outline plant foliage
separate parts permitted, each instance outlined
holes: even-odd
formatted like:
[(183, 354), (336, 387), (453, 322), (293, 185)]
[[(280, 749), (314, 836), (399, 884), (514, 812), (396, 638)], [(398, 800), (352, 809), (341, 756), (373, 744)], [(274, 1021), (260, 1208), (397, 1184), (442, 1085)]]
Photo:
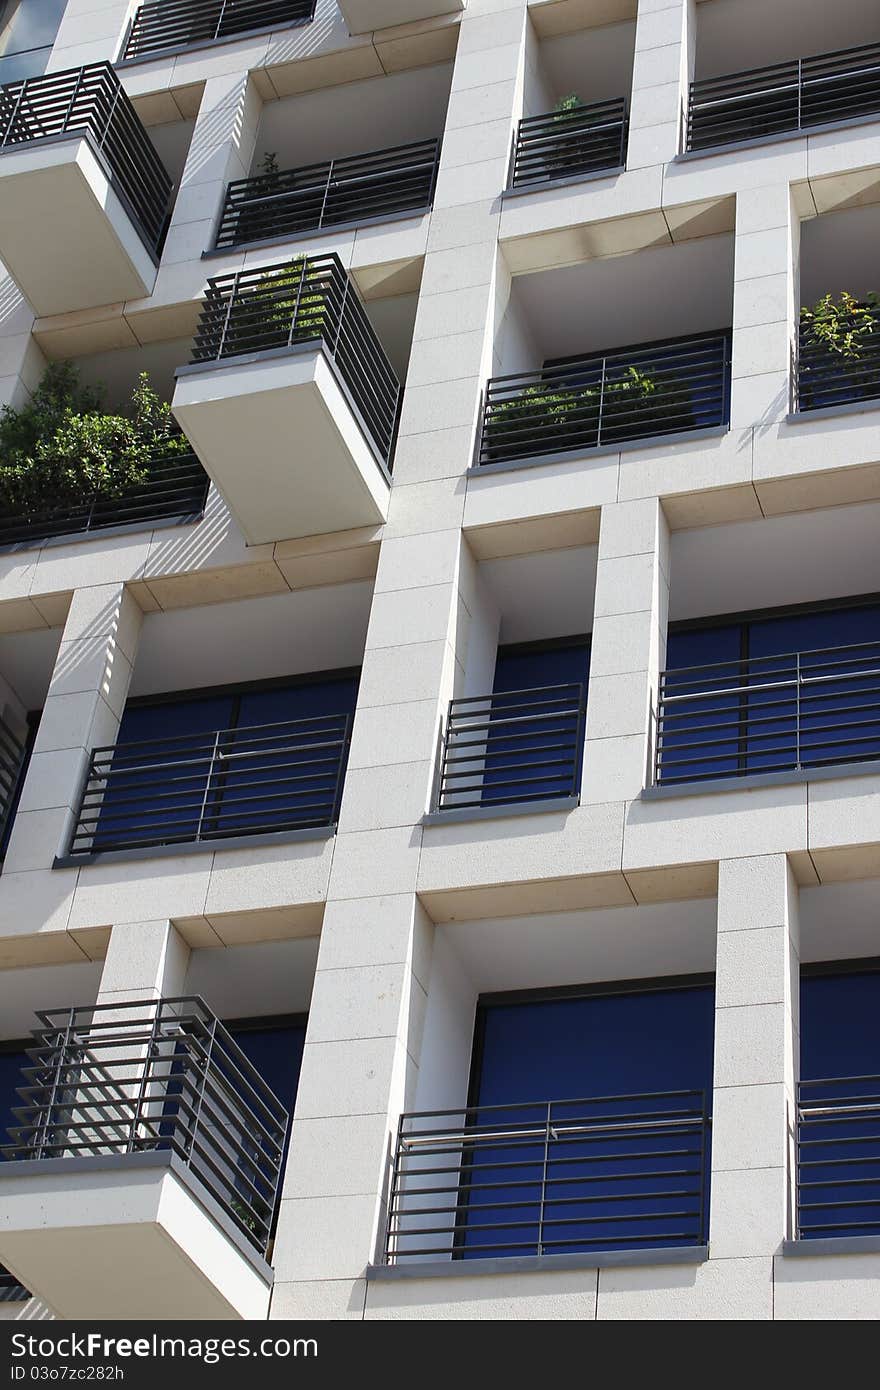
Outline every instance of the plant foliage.
[(860, 299), (845, 290), (836, 295), (828, 293), (810, 307), (802, 307), (800, 315), (803, 334), (808, 344), (825, 350), (845, 359), (859, 359), (868, 339), (878, 331), (880, 301), (875, 293), (869, 293)]

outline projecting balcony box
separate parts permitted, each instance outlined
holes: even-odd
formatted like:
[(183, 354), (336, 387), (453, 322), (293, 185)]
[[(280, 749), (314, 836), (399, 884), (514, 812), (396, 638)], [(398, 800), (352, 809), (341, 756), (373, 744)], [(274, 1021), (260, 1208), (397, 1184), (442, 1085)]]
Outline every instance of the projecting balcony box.
[(90, 1006), (42, 1014), (22, 1080), (16, 1126), (0, 1167), (0, 1262), (63, 1319), (253, 1319), (266, 1317), (273, 1275), (266, 1258), (272, 1234), (288, 1114), (224, 1027), (197, 998)]
[(209, 281), (191, 364), (178, 370), (172, 408), (205, 468), (224, 497), (249, 543), (255, 544), (379, 523), (387, 517), (390, 463), (397, 423), (401, 388), (351, 280), (334, 254), (244, 271)]
[(0, 87), (0, 257), (39, 315), (48, 316), (142, 297), (152, 292), (172, 187), (171, 180), (110, 64), (100, 63)]
[(351, 33), (357, 34), (445, 15), (459, 14), (465, 9), (466, 0), (336, 0)]

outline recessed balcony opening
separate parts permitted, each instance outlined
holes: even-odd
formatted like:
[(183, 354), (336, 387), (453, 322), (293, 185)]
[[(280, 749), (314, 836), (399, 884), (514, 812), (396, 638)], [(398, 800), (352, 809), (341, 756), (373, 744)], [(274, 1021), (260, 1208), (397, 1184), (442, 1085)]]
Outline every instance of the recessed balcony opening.
[[(34, 630), (0, 634), (0, 866), (5, 857), (17, 812), (22, 803), (25, 780), (43, 708), (60, 646), (62, 628), (46, 627)], [(23, 809), (29, 804), (25, 798)]]
[(38, 315), (51, 315), (144, 297), (152, 292), (170, 205), (172, 180), (110, 64), (101, 63), (5, 85), (0, 90), (0, 255)]
[(351, 276), (335, 254), (299, 257), (284, 263), (247, 269), (209, 280), (190, 365), (179, 369), (172, 410), (249, 542), (255, 544), (379, 523), (387, 516), (391, 459), (396, 437), (401, 396), (400, 380)]
[(839, 406), (851, 407), (880, 398), (880, 273), (876, 251), (880, 240), (880, 203), (826, 213), (801, 224), (800, 287), (801, 311), (794, 387), (796, 408), (803, 412)]
[[(10, 1110), (11, 1132), (0, 1169), (4, 1190), (0, 1253), (10, 1268), (9, 1280), (20, 1280), (62, 1317), (247, 1318), (266, 1316), (272, 1277), (269, 1265), (317, 951), (315, 939), (192, 952), (183, 998), (95, 1003), (100, 967), (79, 968), (81, 996), (38, 1012), (41, 1028), (27, 1043), (12, 1042), (0, 1056), (0, 1108)], [(144, 1288), (144, 1264), (156, 1274)], [(50, 981), (57, 998), (63, 981)]]
[(150, 59), (166, 54), (258, 33), (285, 29), (310, 22), (314, 15), (316, 0), (238, 0), (230, 6), (222, 0), (148, 0), (136, 9), (124, 42), (121, 59), (127, 62)]
[(562, 550), (502, 557), (480, 562), (461, 694), (452, 700), (444, 723), (434, 809), (438, 816), (464, 818), (487, 811), (503, 815), (525, 804), (536, 809), (575, 805), (580, 791), (597, 547), (588, 545)]
[(253, 160), (247, 178), (230, 182), (216, 238), (217, 249), (282, 241), (322, 229), (329, 231), (419, 216), (432, 206), (452, 76), (452, 64), (441, 64), (266, 102), (262, 111)]
[(339, 7), (351, 34), (360, 34), (430, 18), (456, 14), (465, 8), (466, 0), (338, 0)]
[(65, 864), (110, 853), (153, 855), (170, 846), (229, 847), (257, 836), (278, 840), (325, 837), (335, 829), (345, 772), (372, 588), (370, 581), (220, 605), (145, 615), (131, 686), (115, 743), (92, 751)]
[(495, 376), (487, 384), (477, 459), (478, 466), (529, 461), (624, 447), (639, 441), (659, 441), (697, 430), (725, 430), (729, 416), (730, 326), (732, 316), (733, 238), (725, 234), (515, 277), (496, 343)]
[(554, 7), (559, 13), (538, 9), (531, 12), (536, 35), (526, 67), (523, 112), (516, 136), (510, 178), (511, 187), (528, 187), (573, 180), (621, 169), (625, 165), (629, 107), (635, 39), (635, 6), (627, 0), (612, 0), (612, 4), (579, 5), (576, 15), (562, 13), (573, 7)]
[(437, 926), (415, 1110), (403, 1117), (394, 1165), (384, 1262), (404, 1268), (492, 1258), (589, 1256), (628, 1251), (694, 1251), (707, 1242), (714, 991), (715, 902), (704, 901), (477, 921)]
[(686, 146), (690, 151), (752, 141), (880, 115), (880, 22), (875, 11), (858, 0), (845, 0), (835, 9), (832, 27), (824, 0), (782, 0), (770, 7), (757, 0), (701, 0), (697, 5), (695, 62), (686, 123)]
[(698, 787), (747, 776), (784, 781), (800, 773), (876, 762), (880, 755), (880, 577), (873, 539), (880, 517), (879, 504), (868, 504), (673, 534), (671, 549), (670, 625), (657, 709), (655, 782), (660, 786)]
[[(174, 372), (191, 350), (191, 340), (181, 339), (90, 354), (50, 364), (40, 390), (64, 397), (64, 413), (56, 436), (40, 439), (45, 455), (38, 469), (31, 469), (25, 478), (4, 477), (0, 503), (0, 545), (25, 547), (63, 537), (67, 540), (111, 531), (148, 529), (198, 519), (204, 509), (210, 479), (167, 410), (173, 390)], [(86, 428), (85, 419), (93, 421), (91, 434)]]

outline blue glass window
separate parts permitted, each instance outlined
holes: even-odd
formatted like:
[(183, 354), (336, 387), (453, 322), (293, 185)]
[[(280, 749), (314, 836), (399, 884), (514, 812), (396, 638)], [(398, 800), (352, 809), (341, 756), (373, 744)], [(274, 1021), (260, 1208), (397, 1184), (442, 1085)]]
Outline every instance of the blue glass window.
[(568, 797), (579, 793), (583, 747), (583, 709), (589, 670), (590, 641), (582, 638), (561, 645), (500, 647), (497, 655), (493, 687), (491, 722), (487, 739), (482, 796), (482, 805)]
[[(16, 1092), (24, 1083), (22, 1072), (28, 1061), (24, 1043), (0, 1044), (0, 1149), (11, 1143), (9, 1130), (17, 1123), (13, 1112), (22, 1103)], [(0, 1265), (0, 1298), (10, 1296), (10, 1292), (19, 1287), (17, 1279)]]
[(507, 1003), (483, 1002), (478, 1015), (472, 1095), (473, 1125), (500, 1130), (506, 1139), (474, 1144), (462, 1175), (459, 1256), (465, 1258), (692, 1245), (705, 1240), (708, 1196), (708, 1124), (712, 1081), (714, 986), (701, 980), (689, 985), (596, 992)]
[(67, 0), (0, 0), (0, 84), (42, 75), (45, 71), (66, 5)]
[(880, 604), (847, 606), (670, 631), (668, 641), (660, 756), (661, 782), (671, 783), (812, 767), (880, 758), (880, 682), (875, 675), (879, 662), (874, 644), (880, 641)]
[(827, 973), (805, 973), (801, 982), (801, 1069), (798, 1178), (798, 1234), (802, 1239), (880, 1234), (880, 1028), (880, 967), (857, 970), (831, 967)]

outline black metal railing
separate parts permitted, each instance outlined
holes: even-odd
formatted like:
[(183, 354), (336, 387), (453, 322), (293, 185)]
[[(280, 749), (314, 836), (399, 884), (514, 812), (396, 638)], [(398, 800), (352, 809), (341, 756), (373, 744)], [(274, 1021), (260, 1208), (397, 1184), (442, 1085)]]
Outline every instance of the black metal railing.
[(872, 44), (697, 81), (691, 84), (686, 125), (686, 149), (693, 150), (765, 138), (774, 134), (845, 121), (880, 112), (880, 45)]
[(798, 1087), (796, 1236), (800, 1239), (876, 1235), (880, 1232), (880, 1077), (873, 1075), (837, 1079), (802, 1081)]
[(655, 777), (656, 784), (686, 783), (758, 773), (782, 772), (880, 759), (880, 641), (732, 661), (667, 671), (660, 676), (658, 705)]
[(198, 45), (255, 31), (284, 28), (312, 20), (316, 0), (149, 0), (137, 8), (123, 52), (123, 60), (142, 59), (191, 45)]
[(729, 416), (730, 334), (719, 333), (655, 343), (547, 363), (540, 371), (492, 378), (486, 389), (477, 464), (481, 465), (579, 450), (725, 424)]
[(382, 464), (390, 467), (402, 389), (351, 279), (335, 252), (230, 274), (209, 280), (194, 345), (192, 363), (204, 363), (238, 355), (261, 353), (312, 342), (319, 344), (329, 359), (360, 418), (364, 432)]
[(159, 455), (150, 465), (148, 477), (141, 487), (115, 497), (97, 492), (79, 504), (14, 513), (0, 508), (0, 546), (32, 543), (58, 536), (74, 535), (119, 527), (146, 527), (157, 521), (196, 518), (204, 509), (210, 480), (194, 453)]
[(704, 1245), (707, 1227), (709, 1111), (702, 1091), (674, 1091), (432, 1112), (402, 1115), (393, 1162), (385, 1252), (386, 1262), (550, 1255), (588, 1251)]
[(198, 997), (96, 1005), (37, 1013), (43, 1028), (36, 1030), (18, 1093), (23, 1104), (12, 1112), (17, 1122), (2, 1157), (13, 1160), (90, 1158), (160, 1151), (176, 1155), (222, 1207), (226, 1215), (261, 1254), (267, 1250), (277, 1200), (289, 1114), (225, 1028)]
[(336, 824), (350, 737), (349, 714), (330, 714), (291, 721), (141, 742), (127, 742), (93, 750), (70, 844), (71, 856), (182, 843), (202, 843), (230, 837), (332, 826)]
[(880, 398), (880, 307), (864, 305), (859, 307), (858, 329), (853, 350), (846, 354), (829, 348), (816, 338), (809, 325), (802, 322), (799, 326), (797, 356), (793, 378), (795, 386), (795, 408), (801, 412)]
[(20, 779), (26, 756), (26, 742), (17, 736), (0, 715), (0, 859), (6, 841), (9, 822), (15, 803)]
[(623, 167), (625, 163), (628, 121), (625, 98), (620, 98), (544, 115), (525, 118), (519, 122), (514, 143), (510, 183), (514, 187), (521, 185), (579, 176), (603, 170)]
[(569, 684), (452, 699), (442, 738), (436, 805), (439, 811), (476, 806), (500, 805), (578, 795), (586, 708), (586, 686)]
[(80, 133), (88, 138), (97, 155), (103, 160), (110, 181), (131, 215), (146, 246), (155, 254), (164, 234), (173, 183), (111, 65), (99, 63), (12, 83), (0, 88), (0, 152), (33, 141)]
[(289, 170), (261, 174), (229, 183), (215, 244), (218, 250), (256, 241), (279, 238), (307, 230), (379, 220), (403, 211), (429, 209), (433, 201), (440, 155), (440, 140), (431, 140)]

